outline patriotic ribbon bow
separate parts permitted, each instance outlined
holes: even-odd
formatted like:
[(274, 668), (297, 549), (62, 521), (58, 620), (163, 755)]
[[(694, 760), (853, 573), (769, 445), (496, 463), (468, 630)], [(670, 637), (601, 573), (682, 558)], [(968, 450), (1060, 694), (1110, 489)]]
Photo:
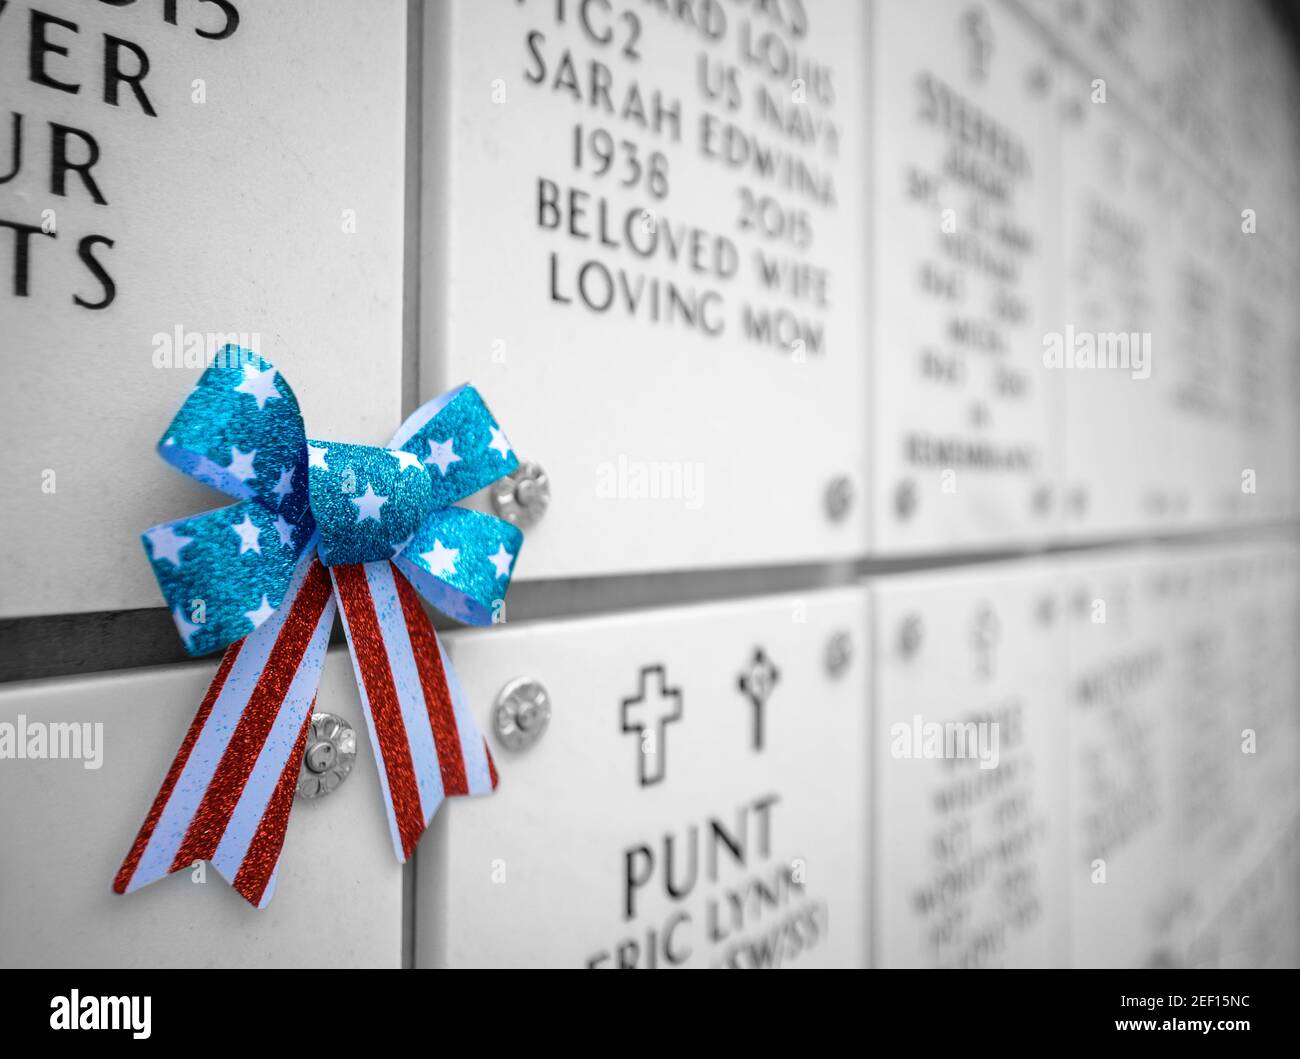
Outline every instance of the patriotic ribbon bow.
[(282, 375), (257, 355), (228, 345), (203, 375), (157, 447), (163, 458), (187, 474), (238, 498), (234, 505), (153, 527), (141, 537), (187, 652), (199, 656), (225, 647), (225, 655), (113, 886), (123, 894), (205, 859), (250, 903), (263, 908), (270, 899), (335, 611), (339, 605), (373, 745), (396, 855), (405, 861), (445, 796), (489, 793), (498, 784), (495, 766), (416, 591), (440, 610), (471, 624), (489, 624), (506, 590), (523, 535), (517, 528), (492, 516), (450, 505), (516, 469), (518, 460), (476, 390), (465, 385), (423, 406), (404, 422), (387, 448), (308, 440), (296, 398)]

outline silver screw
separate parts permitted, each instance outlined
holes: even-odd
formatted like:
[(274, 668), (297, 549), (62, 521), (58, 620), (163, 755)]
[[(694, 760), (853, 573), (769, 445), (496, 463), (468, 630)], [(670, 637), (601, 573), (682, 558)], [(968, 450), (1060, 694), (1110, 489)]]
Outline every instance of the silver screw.
[(847, 515), (853, 501), (853, 485), (847, 476), (841, 475), (832, 479), (828, 485), (825, 496), (826, 510), (832, 521), (841, 521)]
[(919, 615), (913, 614), (905, 618), (900, 628), (899, 641), (900, 650), (904, 658), (912, 658), (919, 650), (923, 637), (923, 624)]
[(846, 631), (838, 631), (832, 635), (827, 644), (825, 656), (825, 664), (830, 677), (838, 679), (846, 671), (852, 659), (853, 649), (851, 636)]
[(905, 520), (915, 513), (918, 502), (915, 482), (911, 479), (905, 479), (898, 484), (895, 495), (895, 507), (899, 518)]
[(551, 714), (549, 695), (541, 684), (531, 678), (516, 678), (505, 685), (497, 695), (493, 713), (493, 724), (498, 740), (509, 750), (522, 750), (531, 746), (540, 739), (548, 727)]
[(531, 461), (522, 461), (513, 473), (493, 484), (491, 488), (491, 501), (496, 514), (503, 519), (522, 528), (527, 528), (537, 522), (544, 514), (549, 504), (550, 496), (549, 478), (539, 464)]
[(312, 799), (327, 795), (337, 788), (351, 772), (355, 759), (356, 743), (355, 732), (345, 719), (329, 713), (317, 712), (312, 716), (296, 791), (301, 798)]
[(1041, 484), (1034, 490), (1031, 502), (1032, 508), (1036, 516), (1043, 517), (1050, 512), (1052, 504), (1052, 489), (1050, 485)]

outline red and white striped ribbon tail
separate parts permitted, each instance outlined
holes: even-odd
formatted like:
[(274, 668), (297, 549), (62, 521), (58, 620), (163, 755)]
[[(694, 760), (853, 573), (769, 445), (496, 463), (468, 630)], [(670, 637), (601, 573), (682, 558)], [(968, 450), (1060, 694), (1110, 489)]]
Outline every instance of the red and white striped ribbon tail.
[(130, 892), (199, 861), (207, 861), (248, 901), (260, 909), (270, 900), (336, 607), (329, 577), (312, 550), (301, 561), (280, 607), (261, 627), (228, 648), (139, 833), (113, 883), (117, 893)]
[(445, 796), (489, 794), (499, 781), (491, 755), (415, 589), (390, 561), (330, 567), (374, 748), (394, 846), (399, 860), (407, 860)]

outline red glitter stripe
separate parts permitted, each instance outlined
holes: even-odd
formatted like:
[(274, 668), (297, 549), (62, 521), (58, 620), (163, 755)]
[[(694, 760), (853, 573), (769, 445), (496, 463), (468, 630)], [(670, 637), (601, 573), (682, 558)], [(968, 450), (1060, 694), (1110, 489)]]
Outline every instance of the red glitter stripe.
[(315, 705), (314, 698), (296, 742), (293, 752), (287, 762), (233, 882), (233, 888), (254, 906), (259, 906), (266, 888), (273, 874), (283, 846), (290, 811)]
[(499, 783), (499, 779), (495, 764), (486, 740), (484, 738), (484, 747), (489, 771), (492, 791), (496, 789)]
[(390, 798), (404, 857), (410, 857), (424, 828), (424, 817), (405, 728), (383, 638), (362, 563), (331, 567), (345, 615), (355, 662), (364, 682), (368, 704), (387, 778)]
[(469, 790), (460, 738), (449, 688), (434, 630), (413, 587), (391, 562), (390, 565), (409, 634), (429, 719), (436, 746), (444, 793), (449, 796), (469, 794)]
[(240, 639), (229, 646), (172, 763), (161, 787), (130, 850), (114, 880), (113, 890), (120, 894), (125, 892), (137, 868), (150, 839), (217, 699), (245, 641)]
[(266, 662), (171, 866), (175, 872), (198, 860), (210, 859), (217, 849), (245, 787), (248, 778), (264, 746), (330, 596), (330, 580), (320, 562), (314, 559)]

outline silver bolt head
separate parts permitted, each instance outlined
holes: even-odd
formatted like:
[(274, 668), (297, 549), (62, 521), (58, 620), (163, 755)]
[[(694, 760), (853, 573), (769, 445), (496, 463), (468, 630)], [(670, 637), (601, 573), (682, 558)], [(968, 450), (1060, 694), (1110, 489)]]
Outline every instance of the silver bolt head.
[(337, 789), (352, 771), (356, 755), (356, 733), (345, 719), (329, 713), (317, 712), (312, 716), (300, 771), (296, 792), (301, 798), (310, 799), (324, 796)]
[(846, 475), (838, 475), (828, 483), (825, 496), (826, 511), (832, 521), (842, 521), (847, 515), (852, 505), (854, 492), (852, 483)]
[(852, 661), (853, 647), (851, 635), (844, 631), (838, 631), (832, 635), (827, 644), (825, 658), (826, 669), (832, 678), (839, 678), (847, 669)]
[(549, 695), (542, 685), (531, 678), (516, 678), (505, 685), (497, 695), (493, 712), (493, 727), (499, 742), (510, 751), (527, 749), (539, 740), (549, 725), (551, 710)]
[(919, 651), (923, 637), (923, 624), (919, 615), (911, 615), (904, 619), (900, 630), (899, 639), (900, 650), (905, 659), (913, 656)]
[(918, 501), (915, 481), (911, 479), (905, 479), (898, 484), (895, 494), (895, 507), (898, 517), (904, 520), (908, 519), (916, 512)]
[(550, 495), (549, 478), (539, 464), (531, 461), (522, 461), (513, 473), (497, 481), (491, 488), (491, 501), (494, 510), (499, 517), (521, 528), (527, 528), (535, 523), (543, 516), (549, 505)]
[(1031, 497), (1031, 507), (1036, 516), (1043, 517), (1050, 513), (1053, 502), (1053, 491), (1051, 486), (1047, 484), (1040, 484), (1034, 488)]

